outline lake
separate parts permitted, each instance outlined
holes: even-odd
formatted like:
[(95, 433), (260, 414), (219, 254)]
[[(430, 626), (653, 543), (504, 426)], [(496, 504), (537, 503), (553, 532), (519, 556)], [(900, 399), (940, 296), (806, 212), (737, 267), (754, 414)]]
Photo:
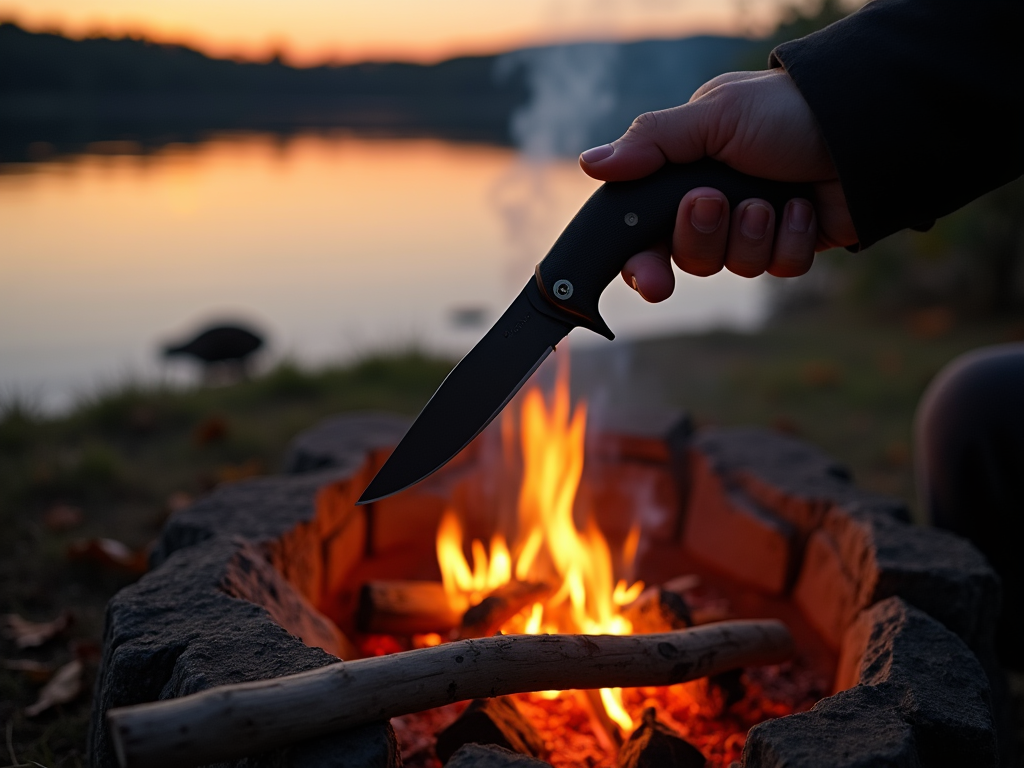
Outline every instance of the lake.
[[(309, 365), (345, 360), (379, 350), (416, 347), (452, 355), (465, 353), (524, 285), (555, 238), (597, 185), (570, 159), (533, 162), (511, 148), (423, 139), (368, 138), (329, 132), (283, 137), (267, 134), (222, 135), (200, 143), (171, 145), (150, 154), (131, 154), (131, 146), (105, 143), (90, 153), (43, 162), (0, 165), (0, 400), (19, 396), (48, 411), (62, 410), (87, 393), (128, 378), (188, 380), (196, 374), (186, 362), (163, 363), (157, 354), (161, 343), (187, 336), (205, 322), (222, 318), (246, 320), (266, 332), (270, 345), (265, 362), (288, 357)], [(682, 278), (668, 303), (649, 306), (620, 280), (605, 292), (601, 310), (620, 339), (714, 327), (754, 328), (767, 312), (767, 283), (723, 273), (709, 279)], [(610, 343), (579, 328), (569, 336), (573, 345)]]

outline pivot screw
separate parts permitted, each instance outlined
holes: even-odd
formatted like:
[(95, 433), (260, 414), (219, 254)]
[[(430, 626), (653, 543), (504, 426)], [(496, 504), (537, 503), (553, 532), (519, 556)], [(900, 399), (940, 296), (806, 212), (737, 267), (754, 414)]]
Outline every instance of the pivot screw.
[(639, 219), (638, 215), (634, 212), (630, 212), (625, 215), (624, 220), (627, 226), (633, 227), (638, 223)]
[(563, 279), (556, 282), (553, 287), (555, 297), (563, 301), (569, 299), (573, 293), (573, 285), (567, 280)]

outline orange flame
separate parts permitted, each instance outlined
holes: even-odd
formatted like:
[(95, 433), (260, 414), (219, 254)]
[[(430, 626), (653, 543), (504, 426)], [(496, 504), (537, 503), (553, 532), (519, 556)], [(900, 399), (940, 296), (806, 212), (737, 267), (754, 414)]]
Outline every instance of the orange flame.
[[(542, 581), (561, 585), (547, 601), (534, 604), (509, 621), (502, 630), (530, 634), (546, 632), (584, 632), (590, 634), (630, 634), (633, 626), (618, 610), (636, 598), (644, 587), (642, 581), (629, 585), (625, 579), (615, 580), (611, 552), (606, 539), (592, 520), (578, 530), (572, 511), (583, 470), (586, 415), (585, 403), (571, 409), (567, 377), (559, 375), (550, 407), (537, 387), (526, 391), (521, 411), (520, 439), (523, 462), (523, 474), (517, 505), (517, 533), (511, 553), (503, 536), (493, 536), (488, 551), (480, 540), (471, 541), (472, 568), (463, 553), (463, 530), (456, 513), (449, 509), (444, 514), (437, 534), (437, 554), (445, 589), (454, 610), (463, 610), (480, 601), (490, 591), (514, 578), (521, 581)], [(634, 726), (622, 703), (621, 689), (602, 689), (601, 698), (610, 717), (626, 732)], [(630, 568), (639, 544), (639, 527), (634, 525), (623, 547), (623, 562)], [(503, 437), (508, 445), (507, 422), (503, 422)]]

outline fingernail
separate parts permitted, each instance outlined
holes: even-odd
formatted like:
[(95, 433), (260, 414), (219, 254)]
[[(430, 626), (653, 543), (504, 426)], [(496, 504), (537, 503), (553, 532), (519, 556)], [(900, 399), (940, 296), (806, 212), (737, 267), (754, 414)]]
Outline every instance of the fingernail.
[(644, 300), (649, 301), (640, 288), (634, 275), (631, 278), (632, 287)]
[(740, 231), (745, 237), (756, 240), (763, 238), (766, 234), (770, 218), (770, 210), (762, 204), (755, 203), (748, 206), (743, 213), (740, 225)]
[(724, 206), (719, 198), (709, 197), (700, 197), (695, 200), (691, 209), (691, 223), (694, 228), (703, 233), (708, 234), (715, 232), (721, 223)]
[(588, 164), (601, 161), (611, 156), (614, 152), (614, 148), (612, 144), (607, 144), (589, 149), (585, 151), (581, 154), (581, 159)]
[(788, 218), (790, 231), (795, 233), (804, 234), (808, 232), (811, 223), (813, 211), (811, 207), (808, 203), (798, 200), (792, 200), (790, 204), (789, 216)]

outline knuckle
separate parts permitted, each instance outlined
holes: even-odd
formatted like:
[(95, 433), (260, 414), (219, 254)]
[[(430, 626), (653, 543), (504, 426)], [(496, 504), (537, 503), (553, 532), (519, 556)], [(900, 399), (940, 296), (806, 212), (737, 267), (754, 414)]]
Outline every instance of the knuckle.
[(650, 111), (642, 114), (635, 118), (635, 119), (626, 133), (639, 134), (648, 134), (657, 132), (661, 121), (660, 113), (655, 111)]

